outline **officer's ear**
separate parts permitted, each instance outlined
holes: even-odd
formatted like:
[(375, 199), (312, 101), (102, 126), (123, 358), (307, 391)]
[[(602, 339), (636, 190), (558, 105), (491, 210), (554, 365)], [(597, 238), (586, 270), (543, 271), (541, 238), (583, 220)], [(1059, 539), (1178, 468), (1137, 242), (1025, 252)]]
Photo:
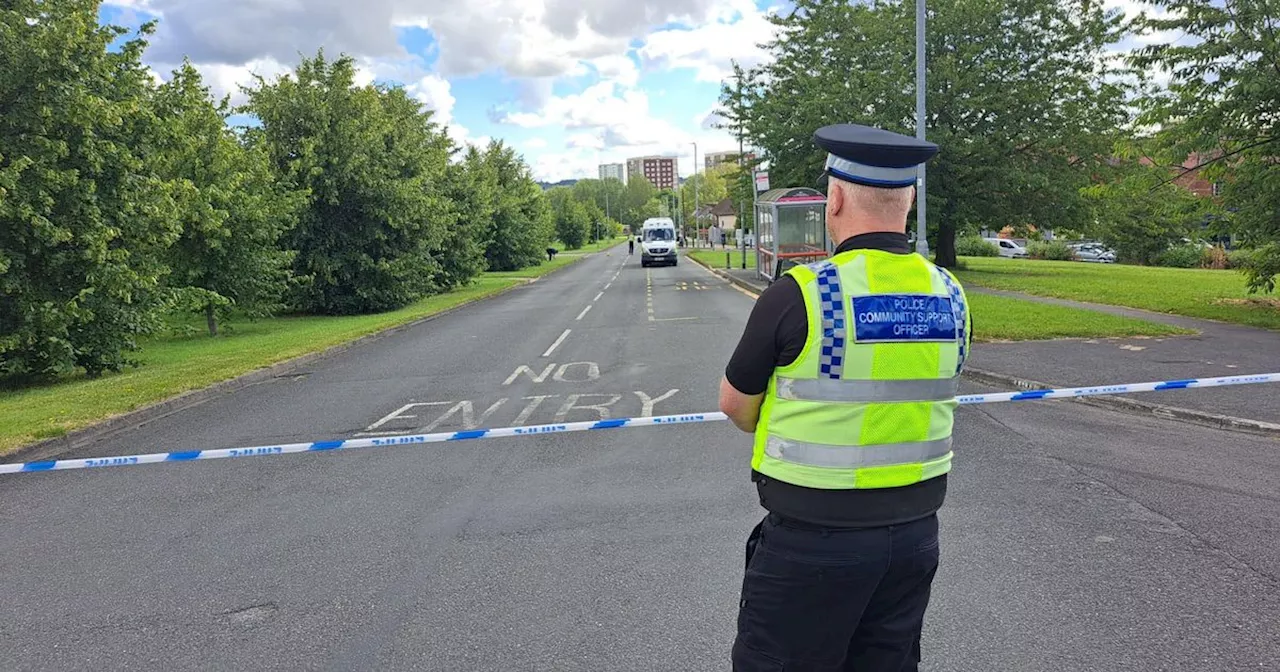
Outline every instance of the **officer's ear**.
[(846, 195), (840, 185), (836, 180), (829, 178), (828, 186), (827, 205), (827, 215), (828, 219), (835, 217), (842, 211)]

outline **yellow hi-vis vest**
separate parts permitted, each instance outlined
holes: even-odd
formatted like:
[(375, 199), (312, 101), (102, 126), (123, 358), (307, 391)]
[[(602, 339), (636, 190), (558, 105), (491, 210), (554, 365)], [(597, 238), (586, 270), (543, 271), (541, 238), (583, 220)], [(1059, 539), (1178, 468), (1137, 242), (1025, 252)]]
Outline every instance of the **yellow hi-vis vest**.
[(766, 476), (798, 486), (825, 489), (864, 489), (906, 486), (946, 474), (951, 466), (953, 421), (959, 377), (969, 344), (971, 327), (965, 295), (956, 278), (917, 254), (897, 254), (876, 250), (851, 250), (814, 264), (794, 267), (788, 271), (802, 289), (808, 318), (808, 339), (794, 363), (775, 369), (766, 391), (756, 431), (752, 468)]

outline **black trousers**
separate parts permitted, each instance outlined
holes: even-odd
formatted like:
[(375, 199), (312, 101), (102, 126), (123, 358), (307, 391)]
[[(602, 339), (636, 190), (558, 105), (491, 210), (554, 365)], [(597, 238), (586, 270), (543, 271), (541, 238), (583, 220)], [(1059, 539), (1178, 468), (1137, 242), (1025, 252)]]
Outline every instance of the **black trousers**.
[(939, 559), (937, 515), (900, 525), (863, 529), (826, 528), (795, 522), (770, 513), (753, 531), (747, 543), (747, 561), (732, 659), (734, 672), (898, 672), (919, 670), (921, 629)]

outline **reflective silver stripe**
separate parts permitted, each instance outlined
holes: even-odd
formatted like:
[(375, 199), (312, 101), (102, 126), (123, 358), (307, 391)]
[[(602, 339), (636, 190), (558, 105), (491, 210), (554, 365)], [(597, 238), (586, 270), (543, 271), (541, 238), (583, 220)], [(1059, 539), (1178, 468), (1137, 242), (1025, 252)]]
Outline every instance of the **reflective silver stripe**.
[(848, 176), (890, 186), (898, 186), (903, 187), (915, 185), (918, 173), (917, 166), (904, 168), (890, 168), (866, 165), (848, 160), (829, 153), (826, 163), (826, 167)]
[(956, 397), (959, 387), (959, 376), (945, 379), (893, 380), (796, 379), (779, 377), (777, 381), (778, 396), (783, 399), (858, 403), (924, 401), (945, 401)]
[(952, 437), (933, 441), (859, 446), (841, 446), (800, 442), (769, 435), (764, 452), (771, 457), (791, 463), (821, 467), (854, 468), (911, 464), (925, 462), (946, 456), (952, 451)]

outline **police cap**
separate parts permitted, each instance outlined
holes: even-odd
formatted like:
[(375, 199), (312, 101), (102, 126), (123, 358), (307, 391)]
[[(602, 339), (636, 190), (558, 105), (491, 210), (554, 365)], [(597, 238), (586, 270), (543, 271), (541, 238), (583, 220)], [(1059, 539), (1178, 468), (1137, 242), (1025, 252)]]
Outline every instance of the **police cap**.
[(900, 188), (914, 185), (917, 177), (917, 166), (926, 162), (939, 151), (936, 144), (881, 129), (855, 124), (836, 124), (817, 129), (813, 141), (828, 152), (826, 172), (833, 177), (857, 184), (886, 188)]

